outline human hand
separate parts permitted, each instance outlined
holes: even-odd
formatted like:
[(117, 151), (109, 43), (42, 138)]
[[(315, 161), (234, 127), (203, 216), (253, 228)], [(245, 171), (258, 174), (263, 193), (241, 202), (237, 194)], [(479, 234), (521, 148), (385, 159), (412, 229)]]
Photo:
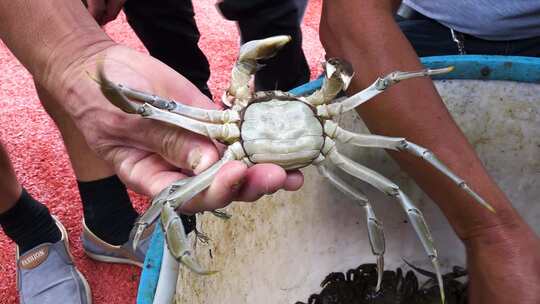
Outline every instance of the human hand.
[[(209, 139), (182, 129), (160, 122), (143, 119), (137, 115), (126, 114), (111, 104), (102, 94), (98, 85), (87, 73), (95, 76), (97, 63), (103, 63), (105, 72), (110, 79), (128, 86), (203, 108), (218, 108), (208, 98), (198, 91), (196, 87), (174, 71), (151, 57), (121, 46), (112, 45), (101, 51), (73, 63), (63, 74), (61, 85), (51, 85), (45, 88), (54, 95), (57, 100), (63, 100), (64, 107), (76, 123), (91, 148), (101, 157), (113, 166), (118, 176), (125, 182), (128, 187), (138, 192), (153, 196), (174, 181), (187, 177), (178, 169), (191, 170), (197, 175), (219, 159), (218, 149)], [(267, 164), (258, 165), (248, 168), (243, 162), (232, 161), (220, 170), (209, 188), (184, 205), (181, 212), (192, 213), (224, 207), (233, 200), (254, 201), (266, 194), (272, 193), (280, 189), (296, 190), (303, 184), (303, 176), (297, 171), (287, 173), (279, 166)], [(57, 83), (50, 80), (46, 83)]]
[(113, 20), (117, 17), (120, 11), (125, 4), (126, 0), (83, 0), (83, 2), (88, 9), (91, 15), (92, 15), (99, 25), (104, 25)]

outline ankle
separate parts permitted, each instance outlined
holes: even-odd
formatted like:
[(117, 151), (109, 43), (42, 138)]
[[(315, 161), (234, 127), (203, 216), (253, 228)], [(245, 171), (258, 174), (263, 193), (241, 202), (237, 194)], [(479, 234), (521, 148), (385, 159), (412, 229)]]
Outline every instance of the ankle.
[(18, 245), (21, 253), (23, 253), (43, 243), (55, 243), (61, 239), (61, 233), (50, 213), (47, 207), (32, 197), (26, 190), (22, 189), (20, 197), (15, 202), (11, 208), (0, 214), (0, 223), (6, 235)]
[(131, 203), (128, 193), (124, 184), (114, 175), (109, 177), (97, 180), (84, 182), (78, 181), (78, 185), (83, 205), (84, 219), (89, 230), (102, 240), (113, 245), (121, 245), (127, 241), (135, 220), (138, 215)]

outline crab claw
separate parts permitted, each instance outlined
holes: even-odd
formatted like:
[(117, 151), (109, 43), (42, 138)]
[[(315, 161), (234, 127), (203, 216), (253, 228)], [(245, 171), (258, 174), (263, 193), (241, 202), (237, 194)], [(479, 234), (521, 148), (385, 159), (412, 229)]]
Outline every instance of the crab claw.
[(168, 248), (173, 257), (180, 263), (184, 265), (189, 269), (194, 272), (201, 275), (208, 275), (216, 273), (218, 271), (211, 271), (203, 269), (203, 268), (195, 258), (194, 253), (189, 246), (189, 243), (181, 219), (170, 204), (167, 201), (163, 206), (161, 217), (162, 226)]
[(253, 40), (246, 43), (241, 46), (238, 61), (240, 62), (248, 60), (248, 61), (266, 59), (270, 58), (276, 55), (279, 50), (285, 45), (292, 40), (291, 36), (285, 35), (280, 35), (258, 40)]
[(340, 59), (336, 58), (331, 58), (325, 62), (324, 66), (325, 74), (326, 78), (330, 79), (336, 77), (341, 81), (343, 86), (343, 90), (347, 89), (354, 75), (353, 69), (350, 63)]
[(324, 79), (321, 88), (310, 95), (306, 97), (306, 101), (312, 105), (316, 106), (332, 102), (341, 92), (347, 89), (354, 75), (354, 72), (351, 64), (344, 60), (336, 58), (331, 58), (323, 63), (324, 73)]
[(154, 200), (154, 201), (150, 208), (145, 211), (145, 213), (140, 216), (136, 221), (131, 233), (132, 235), (132, 247), (134, 251), (135, 251), (146, 229), (155, 222), (156, 219), (159, 218), (163, 205), (163, 201), (158, 201)]
[(262, 66), (256, 62), (259, 60), (268, 59), (276, 55), (279, 50), (293, 38), (284, 34), (263, 39), (249, 41), (241, 46), (238, 59), (232, 70), (231, 81), (230, 85), (222, 97), (223, 104), (230, 108), (237, 105), (241, 108), (245, 107), (249, 102), (251, 95), (251, 90), (249, 86), (249, 82), (252, 75), (256, 73)]

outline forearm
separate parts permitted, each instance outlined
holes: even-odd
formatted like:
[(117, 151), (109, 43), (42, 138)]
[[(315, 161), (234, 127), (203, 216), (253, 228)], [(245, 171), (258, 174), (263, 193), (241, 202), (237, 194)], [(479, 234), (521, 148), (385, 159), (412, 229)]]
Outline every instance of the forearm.
[(54, 0), (42, 1), (20, 0), (16, 1), (8, 0), (0, 0), (0, 37), (15, 55), (31, 73), (36, 81), (50, 87), (52, 81), (60, 81), (62, 71), (68, 68), (73, 62), (99, 51), (112, 42), (88, 13), (80, 0)]
[(482, 304), (486, 303), (493, 304), (519, 303), (526, 304), (535, 304), (540, 302), (540, 241), (532, 230), (521, 231), (498, 227), (499, 233), (492, 231), (465, 242), (467, 253), (467, 267), (469, 275), (469, 303)]
[[(471, 146), (453, 120), (435, 89), (430, 79), (425, 78), (404, 81), (373, 100), (360, 107), (358, 111), (372, 132), (383, 135), (405, 137), (414, 142), (430, 149), (455, 172), (464, 179), (498, 211), (494, 214), (481, 208), (458, 187), (421, 160), (407, 155), (391, 153), (400, 164), (437, 203), (443, 211), (460, 237), (464, 239), (474, 237), (479, 231), (502, 225), (514, 227), (523, 223), (513, 209), (507, 198), (488, 175)], [(329, 56), (340, 57), (350, 60), (357, 73), (351, 85), (351, 93), (362, 90), (377, 78), (395, 70), (409, 71), (422, 68), (419, 59), (393, 19), (393, 10), (396, 4), (389, 1), (350, 1), (334, 0), (324, 2), (323, 17), (321, 23), (321, 38)]]

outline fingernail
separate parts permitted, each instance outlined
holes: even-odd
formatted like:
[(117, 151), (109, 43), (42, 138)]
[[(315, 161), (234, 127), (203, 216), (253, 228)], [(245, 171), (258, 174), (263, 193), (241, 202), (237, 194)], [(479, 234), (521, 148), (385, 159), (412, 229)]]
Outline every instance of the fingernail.
[(202, 156), (201, 149), (198, 147), (189, 152), (187, 160), (188, 164), (189, 165), (191, 170), (193, 171), (197, 168), (201, 161)]

